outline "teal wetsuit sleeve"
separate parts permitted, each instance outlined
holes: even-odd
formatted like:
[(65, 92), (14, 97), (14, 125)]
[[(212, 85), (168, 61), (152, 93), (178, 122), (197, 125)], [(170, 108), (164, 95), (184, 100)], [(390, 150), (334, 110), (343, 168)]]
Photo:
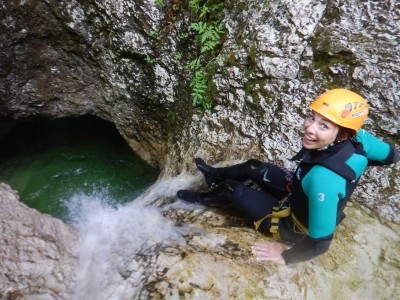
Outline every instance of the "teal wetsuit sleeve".
[(286, 250), (281, 254), (284, 259), (286, 264), (289, 264), (301, 262), (312, 259), (313, 258), (324, 253), (328, 250), (334, 235), (330, 235), (330, 236), (316, 240), (306, 236), (300, 243), (296, 244), (293, 248)]
[[(395, 147), (377, 138), (367, 131), (362, 129), (360, 129), (357, 134), (357, 140), (362, 143), (364, 149), (367, 155), (368, 160), (371, 161), (380, 162), (380, 164), (390, 164), (399, 161), (400, 157), (398, 152)], [(374, 163), (371, 164), (374, 165)]]
[(328, 250), (336, 227), (338, 202), (345, 196), (345, 191), (346, 183), (345, 179), (334, 172), (322, 166), (317, 165), (313, 167), (303, 180), (302, 184), (304, 191), (308, 197), (309, 201), (309, 235), (301, 242), (290, 249), (283, 252), (282, 255), (286, 263), (293, 263), (308, 260), (322, 254)]
[(302, 184), (303, 189), (309, 200), (309, 223), (308, 227), (310, 237), (315, 239), (324, 237), (333, 234), (336, 226), (337, 216), (337, 209), (339, 200), (345, 197), (346, 187), (346, 180), (342, 177), (334, 172), (322, 166), (316, 165), (310, 171), (303, 180)]

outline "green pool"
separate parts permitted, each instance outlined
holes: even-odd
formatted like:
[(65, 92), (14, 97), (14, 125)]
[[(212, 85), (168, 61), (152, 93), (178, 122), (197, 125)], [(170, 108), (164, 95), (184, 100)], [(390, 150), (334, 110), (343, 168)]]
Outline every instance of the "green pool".
[(154, 182), (157, 178), (159, 171), (151, 167), (138, 157), (121, 137), (113, 124), (95, 117), (80, 117), (54, 120), (38, 120), (26, 122), (17, 126), (0, 140), (0, 181), (8, 183), (11, 187), (19, 192), (22, 201), (29, 206), (68, 222), (68, 212), (66, 201), (77, 194), (92, 195), (97, 194), (106, 195), (114, 205), (124, 204), (131, 201)]

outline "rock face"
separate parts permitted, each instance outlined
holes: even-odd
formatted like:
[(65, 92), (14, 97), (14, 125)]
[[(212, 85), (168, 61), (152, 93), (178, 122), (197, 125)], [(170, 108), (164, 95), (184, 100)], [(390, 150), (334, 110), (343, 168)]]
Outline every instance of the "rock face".
[(40, 213), (28, 207), (19, 201), (19, 197), (17, 193), (4, 183), (0, 183), (0, 230), (1, 234), (0, 245), (0, 299), (27, 299), (23, 297), (29, 295), (34, 299), (63, 299), (72, 281), (77, 266), (76, 245), (78, 232), (57, 219)]
[[(15, 123), (38, 117), (55, 118), (91, 114), (113, 122), (134, 151), (150, 164), (161, 169), (161, 178), (194, 172), (193, 157), (200, 156), (210, 163), (226, 164), (251, 158), (274, 161), (291, 168), (295, 167), (287, 161), (300, 147), (299, 133), (307, 106), (321, 92), (334, 87), (345, 87), (364, 95), (372, 106), (365, 128), (399, 146), (400, 81), (398, 76), (399, 68), (400, 4), (395, 1), (370, 1), (364, 2), (344, 1), (224, 0), (225, 30), (215, 72), (208, 85), (208, 94), (213, 100), (213, 108), (205, 112), (191, 104), (189, 85), (192, 72), (184, 66), (199, 55), (190, 26), (193, 16), (186, 1), (166, 1), (162, 8), (151, 1), (98, 0), (82, 1), (32, 0), (28, 1), (3, 1), (0, 7), (0, 134), (4, 133)], [(62, 244), (68, 240), (76, 241), (74, 230), (61, 225), (24, 227), (17, 222), (22, 205), (14, 200), (6, 205), (15, 205), (15, 213), (2, 218), (2, 227), (10, 229), (9, 236), (17, 237), (20, 231), (31, 237), (33, 258), (15, 257), (14, 263), (21, 263), (21, 267), (0, 279), (15, 292), (27, 287), (18, 277), (30, 280), (32, 288), (25, 294), (41, 293), (40, 287), (46, 286), (44, 293), (61, 294), (75, 265), (73, 246)], [(353, 198), (386, 220), (400, 223), (400, 164), (391, 168), (375, 167), (366, 172)], [(172, 287), (169, 293), (195, 297), (188, 292), (198, 286), (204, 291), (210, 288), (212, 280), (193, 281), (188, 285), (183, 277), (178, 279), (179, 268), (161, 259), (156, 263), (170, 269), (165, 275)], [(234, 279), (259, 289), (269, 284), (264, 279), (244, 280), (237, 271)], [(29, 224), (49, 219), (29, 211)], [(9, 189), (2, 185), (2, 199), (16, 198)], [(25, 245), (31, 238), (9, 240), (10, 245)], [(46, 265), (36, 271), (30, 261), (40, 262), (47, 256)], [(11, 250), (6, 256), (9, 264), (5, 270), (13, 269), (13, 254)], [(189, 266), (191, 257), (200, 264), (199, 254), (195, 252), (184, 260)], [(228, 268), (235, 260), (231, 257), (219, 268)], [(48, 277), (29, 276), (45, 269)], [(291, 298), (286, 294), (274, 295), (272, 291), (266, 297)], [(64, 237), (58, 243), (56, 230), (63, 230)], [(159, 291), (167, 283), (152, 283)], [(206, 260), (216, 260), (210, 252)], [(265, 266), (260, 266), (259, 274), (267, 270)], [(346, 274), (347, 269), (334, 270)], [(332, 265), (339, 266), (341, 262), (333, 261)], [(224, 297), (222, 293), (209, 296)], [(35, 231), (31, 228), (40, 228), (45, 231)], [(243, 236), (244, 244), (251, 243)], [(308, 294), (309, 288), (300, 291)], [(383, 278), (378, 272), (375, 278)]]
[[(218, 66), (209, 84), (208, 94), (213, 100), (214, 107), (205, 113), (191, 105), (189, 80), (193, 74), (184, 66), (196, 57), (197, 51), (190, 25), (194, 20), (186, 1), (168, 1), (162, 8), (149, 1), (35, 1), (9, 1), (1, 6), (0, 83), (0, 132), (4, 132), (11, 124), (35, 117), (55, 118), (88, 114), (92, 114), (113, 122), (135, 152), (151, 164), (160, 168), (163, 175), (168, 176), (194, 169), (193, 156), (202, 156), (210, 163), (227, 163), (233, 160), (244, 160), (252, 157), (279, 162), (293, 169), (288, 160), (300, 147), (299, 132), (307, 106), (314, 97), (329, 88), (346, 87), (364, 95), (371, 104), (371, 113), (365, 128), (394, 143), (399, 142), (399, 88), (398, 67), (399, 3), (391, 1), (383, 3), (374, 1), (363, 3), (307, 0), (301, 1), (225, 1), (225, 34), (217, 60)], [(367, 173), (357, 196), (367, 206), (378, 208), (378, 214), (399, 222), (399, 166), (392, 169), (376, 168)], [(378, 191), (372, 200), (369, 191)]]

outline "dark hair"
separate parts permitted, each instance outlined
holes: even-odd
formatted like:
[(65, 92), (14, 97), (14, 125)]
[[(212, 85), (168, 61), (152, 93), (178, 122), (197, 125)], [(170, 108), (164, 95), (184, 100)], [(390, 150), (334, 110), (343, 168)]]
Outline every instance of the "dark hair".
[(339, 125), (339, 130), (336, 139), (337, 143), (338, 142), (350, 139), (351, 138), (355, 135), (354, 130), (352, 129), (340, 126)]

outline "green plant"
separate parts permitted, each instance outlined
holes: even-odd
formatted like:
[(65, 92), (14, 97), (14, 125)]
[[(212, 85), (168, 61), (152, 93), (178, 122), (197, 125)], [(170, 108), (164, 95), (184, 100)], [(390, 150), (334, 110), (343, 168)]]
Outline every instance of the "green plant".
[(196, 35), (196, 40), (199, 46), (200, 51), (199, 56), (190, 62), (186, 67), (192, 70), (194, 75), (191, 79), (190, 83), (192, 102), (194, 106), (199, 106), (206, 110), (211, 109), (211, 100), (207, 96), (208, 83), (216, 70), (215, 58), (217, 57), (221, 38), (224, 33), (223, 16), (223, 10), (224, 4), (223, 0), (190, 0), (189, 4), (191, 8), (197, 15), (197, 22), (191, 22), (190, 29), (194, 31)]
[[(183, 40), (194, 34), (196, 43), (198, 47), (198, 52), (193, 60), (187, 64), (185, 68), (191, 72), (191, 78), (189, 84), (193, 106), (200, 106), (203, 110), (207, 110), (211, 108), (212, 100), (207, 96), (207, 92), (211, 91), (209, 87), (212, 77), (217, 69), (216, 59), (221, 45), (221, 38), (224, 33), (224, 26), (223, 24), (224, 14), (223, 10), (224, 6), (224, 0), (189, 0), (189, 5), (192, 12), (192, 20), (186, 32), (179, 33), (178, 37)], [(176, 20), (176, 15), (179, 11), (181, 6), (178, 1), (170, 1), (171, 7), (167, 9), (165, 24), (169, 24), (167, 28), (151, 30), (150, 36), (156, 43), (160, 42), (162, 33), (169, 32), (173, 22)], [(166, 2), (165, 0), (155, 0), (156, 7), (164, 7)], [(150, 64), (154, 63), (156, 59), (147, 55), (144, 60)], [(180, 51), (174, 55), (177, 60), (181, 60), (184, 56)]]
[(161, 7), (163, 7), (165, 3), (164, 0), (155, 0), (155, 2), (156, 6)]
[(155, 59), (151, 58), (148, 54), (145, 58), (145, 61), (150, 64), (153, 64), (155, 61)]
[(197, 33), (198, 40), (200, 41), (201, 49), (201, 53), (215, 49), (219, 40), (220, 40), (221, 36), (224, 32), (224, 27), (221, 23), (216, 25), (205, 23), (207, 22), (201, 22), (201, 21), (197, 23), (192, 23), (190, 28), (195, 30)]
[(207, 110), (211, 108), (211, 104), (205, 97), (205, 96), (207, 89), (207, 83), (205, 73), (201, 70), (197, 70), (190, 83), (190, 85), (192, 92), (191, 94), (192, 98), (192, 102), (194, 106), (200, 106), (205, 110)]
[(178, 36), (179, 38), (184, 39), (188, 37), (190, 35), (187, 33), (180, 33)]
[(161, 36), (160, 37), (161, 33), (159, 29), (153, 29), (150, 33), (150, 37), (154, 39), (159, 40)]
[(175, 59), (179, 61), (180, 60), (182, 59), (183, 55), (181, 52), (179, 52), (175, 55)]
[(189, 3), (190, 6), (193, 11), (197, 13), (200, 11), (200, 1), (198, 0), (190, 0)]
[(201, 67), (201, 62), (200, 58), (197, 58), (193, 60), (186, 66), (192, 70), (196, 71), (197, 70)]

